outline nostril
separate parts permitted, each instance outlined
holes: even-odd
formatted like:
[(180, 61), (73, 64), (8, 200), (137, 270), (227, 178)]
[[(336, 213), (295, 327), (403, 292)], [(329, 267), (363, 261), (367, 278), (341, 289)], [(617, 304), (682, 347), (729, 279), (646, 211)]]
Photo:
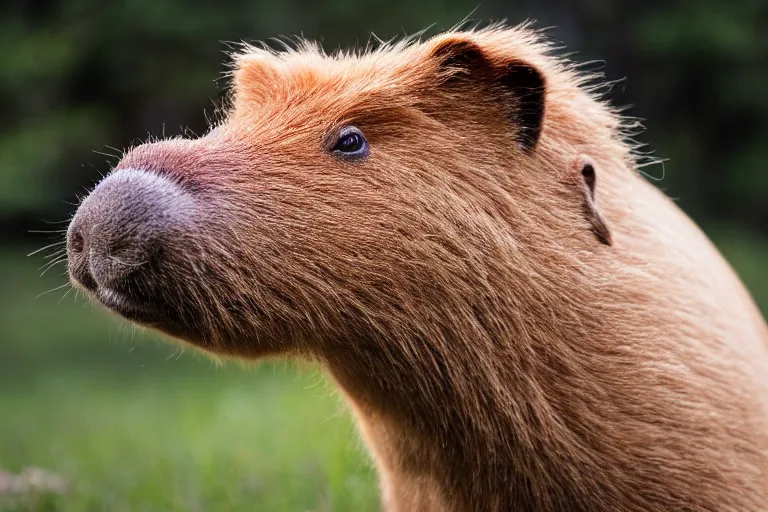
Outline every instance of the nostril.
[(97, 285), (91, 272), (88, 254), (88, 242), (85, 236), (87, 225), (87, 216), (80, 215), (76, 215), (71, 224), (67, 238), (68, 266), (70, 277), (76, 281), (89, 291), (96, 291)]
[(103, 180), (81, 204), (70, 225), (67, 243), (70, 277), (86, 289), (99, 293), (108, 290), (133, 296), (150, 294), (167, 266), (166, 244), (173, 241), (176, 235), (186, 229), (195, 207), (194, 201), (170, 181), (149, 172), (122, 168)]
[(84, 246), (84, 239), (82, 234), (80, 230), (76, 230), (76, 231), (72, 233), (70, 240), (70, 248), (72, 252), (79, 253), (83, 252)]

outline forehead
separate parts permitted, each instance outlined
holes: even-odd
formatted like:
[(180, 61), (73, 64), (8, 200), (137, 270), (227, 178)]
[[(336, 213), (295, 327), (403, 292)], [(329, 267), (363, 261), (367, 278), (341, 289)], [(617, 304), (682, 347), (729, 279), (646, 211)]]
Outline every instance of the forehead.
[(246, 116), (252, 120), (256, 117), (273, 117), (289, 109), (293, 117), (312, 116), (327, 119), (347, 117), (366, 112), (412, 106), (419, 101), (431, 63), (420, 45), (410, 46), (402, 45), (360, 54), (348, 53), (327, 55), (312, 47), (306, 46), (297, 50), (277, 53), (251, 48), (236, 57), (233, 87), (233, 111), (231, 115), (235, 117)]

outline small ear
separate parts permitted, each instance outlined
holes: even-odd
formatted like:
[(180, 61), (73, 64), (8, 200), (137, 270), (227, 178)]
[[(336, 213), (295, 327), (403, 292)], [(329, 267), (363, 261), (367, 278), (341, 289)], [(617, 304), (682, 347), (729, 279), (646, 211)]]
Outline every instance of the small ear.
[(273, 94), (275, 84), (279, 83), (279, 73), (275, 58), (266, 51), (252, 48), (246, 53), (239, 54), (234, 56), (234, 67), (232, 84), (234, 93), (251, 101), (259, 102)]
[(518, 101), (516, 112), (516, 119), (521, 129), (521, 143), (525, 149), (533, 149), (539, 140), (542, 128), (545, 105), (545, 81), (540, 72), (532, 66), (519, 62), (514, 62), (506, 65), (505, 72), (500, 81), (512, 94)]
[(501, 86), (503, 93), (500, 98), (506, 109), (511, 122), (519, 128), (519, 143), (524, 150), (529, 151), (534, 149), (540, 137), (543, 122), (545, 106), (545, 80), (539, 71), (529, 64), (512, 59), (501, 62), (491, 59), (478, 44), (470, 40), (457, 38), (443, 41), (434, 48), (431, 56), (439, 60), (441, 69), (445, 70), (448, 84), (460, 80), (470, 80), (482, 85)]
[(589, 156), (581, 155), (574, 160), (569, 169), (565, 180), (570, 184), (576, 186), (582, 197), (584, 213), (591, 225), (592, 229), (600, 242), (610, 246), (612, 245), (612, 237), (611, 232), (597, 205), (596, 198), (597, 173), (595, 164)]
[(457, 72), (476, 73), (489, 73), (491, 70), (491, 65), (481, 48), (475, 43), (471, 41), (462, 39), (449, 39), (443, 41), (432, 50), (432, 57), (439, 61), (441, 68)]

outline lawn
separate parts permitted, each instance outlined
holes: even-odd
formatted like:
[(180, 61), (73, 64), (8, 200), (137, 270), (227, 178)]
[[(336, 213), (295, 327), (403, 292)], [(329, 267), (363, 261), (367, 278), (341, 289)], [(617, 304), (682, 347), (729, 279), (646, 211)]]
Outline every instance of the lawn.
[(376, 505), (375, 479), (352, 425), (342, 406), (317, 375), (298, 376), (292, 369), (274, 373), (271, 366), (254, 373), (207, 369), (176, 371), (159, 367), (129, 375), (124, 372), (83, 369), (58, 372), (52, 375), (3, 382), (0, 392), (0, 459), (7, 470), (18, 471), (29, 464), (57, 472), (70, 481), (70, 490), (63, 496), (0, 501), (0, 510), (28, 510), (31, 501), (37, 510), (116, 511), (182, 510), (186, 511), (237, 510), (372, 510)]

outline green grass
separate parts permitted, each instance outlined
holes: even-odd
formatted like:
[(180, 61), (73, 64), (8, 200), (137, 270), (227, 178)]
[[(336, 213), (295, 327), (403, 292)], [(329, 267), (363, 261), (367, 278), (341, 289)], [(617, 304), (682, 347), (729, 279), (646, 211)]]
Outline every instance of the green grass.
[[(66, 282), (59, 268), (38, 279), (39, 257), (25, 258), (22, 247), (0, 248), (0, 468), (16, 472), (33, 465), (61, 474), (70, 482), (70, 490), (62, 496), (26, 496), (12, 499), (0, 497), (0, 511), (325, 511), (365, 511), (378, 509), (376, 478), (346, 408), (330, 386), (317, 372), (287, 364), (263, 364), (247, 369), (232, 363), (219, 367), (191, 349), (180, 355), (177, 345), (162, 341), (159, 336), (133, 328), (72, 295), (60, 301), (66, 289), (37, 297), (40, 293)], [(716, 241), (752, 291), (764, 311), (768, 310), (768, 244), (764, 238), (723, 228), (712, 229)]]
[(8, 470), (17, 471), (30, 464), (56, 471), (72, 482), (71, 491), (62, 497), (49, 497), (46, 505), (53, 510), (82, 511), (225, 510), (370, 510), (377, 504), (374, 474), (364, 455), (353, 426), (340, 403), (316, 375), (297, 376), (293, 371), (271, 372), (269, 367), (251, 374), (226, 370), (168, 372), (155, 369), (132, 376), (83, 370), (63, 372), (26, 382), (4, 382), (0, 391), (0, 409), (4, 414), (0, 427), (0, 459)]

